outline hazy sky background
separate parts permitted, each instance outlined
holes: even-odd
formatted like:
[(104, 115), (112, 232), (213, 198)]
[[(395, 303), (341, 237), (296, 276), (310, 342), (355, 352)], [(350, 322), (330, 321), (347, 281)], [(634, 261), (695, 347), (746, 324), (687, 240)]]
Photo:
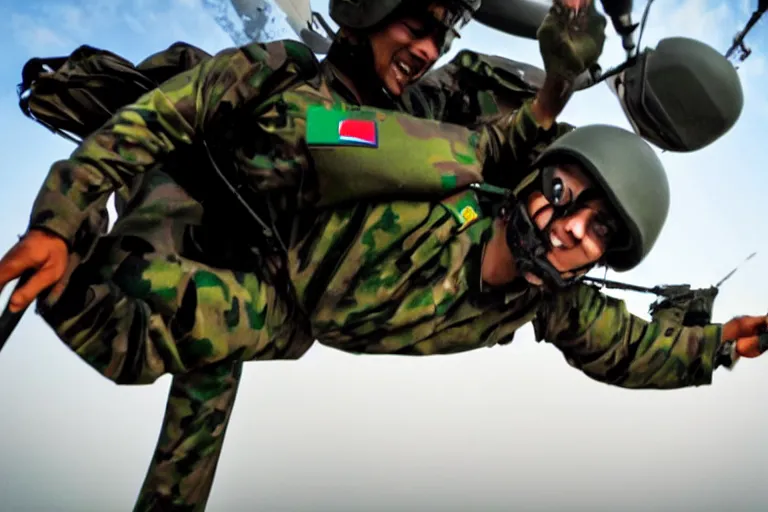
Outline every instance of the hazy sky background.
[[(768, 358), (742, 361), (733, 372), (717, 371), (713, 386), (674, 391), (630, 391), (597, 383), (569, 367), (555, 347), (535, 343), (527, 326), (512, 345), (451, 356), (424, 358), (353, 356), (317, 346), (298, 362), (248, 363), (209, 505), (210, 511), (503, 511), (768, 511), (768, 410)], [(39, 318), (29, 313), (0, 357), (0, 511), (123, 511), (131, 509), (157, 439), (170, 377), (145, 387), (117, 387), (98, 375), (61, 344)], [(764, 163), (766, 143), (768, 30), (765, 19), (748, 37), (755, 54), (741, 67), (747, 107), (737, 126), (724, 139), (692, 155), (663, 154), (670, 175), (673, 201), (668, 224), (653, 254), (639, 270), (611, 277), (646, 284), (689, 282), (701, 286), (714, 283), (753, 250), (761, 253), (723, 288), (714, 313), (718, 322), (739, 314), (762, 314), (768, 306), (768, 246), (763, 235), (768, 186)], [(232, 44), (199, 0), (0, 0), (0, 41), (4, 52), (0, 70), (0, 151), (4, 155), (0, 193), (0, 250), (5, 251), (24, 230), (31, 203), (52, 161), (70, 154), (73, 146), (20, 114), (15, 91), (23, 64), (31, 57), (67, 55), (81, 43), (108, 49), (136, 62), (176, 41), (186, 41), (213, 52)], [(672, 34), (696, 37), (724, 51), (758, 1), (656, 0), (643, 41), (648, 46)], [(535, 42), (509, 37), (473, 23), (456, 45), (542, 65)], [(562, 118), (576, 125), (603, 122), (629, 127), (617, 103), (604, 85), (576, 96)], [(611, 27), (602, 66), (620, 63), (623, 52)], [(623, 294), (634, 312), (645, 317), (650, 296)], [(326, 14), (327, 1), (313, 1), (313, 8)]]

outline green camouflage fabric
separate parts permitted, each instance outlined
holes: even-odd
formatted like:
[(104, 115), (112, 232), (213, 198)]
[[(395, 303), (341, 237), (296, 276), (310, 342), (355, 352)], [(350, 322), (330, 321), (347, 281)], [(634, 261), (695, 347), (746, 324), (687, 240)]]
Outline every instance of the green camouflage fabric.
[[(190, 510), (202, 510), (207, 502), (235, 398), (240, 372), (239, 363), (234, 362), (238, 372), (220, 373), (217, 387), (207, 385), (213, 378), (206, 369), (173, 376), (160, 439), (134, 511), (148, 511), (158, 506), (168, 509), (173, 506)], [(392, 109), (399, 108), (416, 116), (469, 126), (475, 126), (516, 111), (532, 98), (543, 83), (545, 73), (536, 67), (500, 57), (463, 50), (448, 64), (433, 70), (417, 84), (409, 88), (399, 101), (394, 101), (388, 106)], [(330, 88), (346, 98), (358, 98), (357, 91), (348, 90), (351, 82), (340, 79), (338, 69), (327, 59), (321, 63)], [(533, 158), (551, 142), (545, 138), (537, 141), (530, 151)], [(557, 123), (554, 139), (574, 128), (571, 124)], [(199, 381), (205, 382), (205, 393), (198, 392)], [(182, 465), (175, 465), (176, 460), (193, 461)], [(495, 183), (509, 183), (509, 175)], [(492, 175), (486, 173), (486, 181), (495, 181)], [(220, 394), (207, 392), (212, 389), (220, 389)]]
[(207, 503), (228, 425), (234, 405), (242, 373), (242, 362), (237, 360), (227, 360), (200, 370), (176, 376), (172, 379), (162, 427), (153, 458), (135, 505), (134, 510), (156, 511), (203, 510)]
[[(186, 281), (186, 286), (216, 289), (218, 281), (230, 291), (222, 300), (206, 302), (221, 309), (227, 299), (238, 298), (237, 317), (250, 319), (249, 328), (274, 314), (275, 324), (297, 325), (287, 320), (289, 307), (277, 300), (273, 288), (235, 271), (214, 277), (213, 267), (179, 256), (186, 235), (179, 226), (203, 224), (203, 213), (193, 198), (174, 197), (172, 181), (181, 181), (192, 190), (206, 188), (205, 179), (192, 159), (173, 162), (175, 172), (186, 169), (185, 175), (154, 175), (151, 180), (137, 179), (165, 158), (224, 133), (232, 111), (248, 109), (260, 117), (251, 121), (263, 131), (268, 154), (254, 154), (251, 146), (234, 155), (250, 188), (276, 196), (282, 191), (301, 196), (301, 207), (339, 202), (368, 194), (439, 194), (482, 178), (482, 159), (488, 156), (490, 146), (499, 149), (506, 133), (525, 144), (529, 128), (538, 137), (550, 136), (531, 123), (530, 111), (507, 119), (505, 129), (489, 129), (483, 136), (465, 129), (436, 122), (418, 123), (394, 112), (373, 111), (382, 133), (404, 132), (411, 159), (398, 158), (405, 167), (392, 166), (403, 148), (391, 138), (384, 138), (377, 158), (357, 150), (356, 167), (337, 165), (346, 154), (353, 155), (347, 148), (303, 148), (302, 130), (308, 104), (348, 107), (319, 77), (307, 49), (298, 43), (282, 42), (228, 50), (169, 81), (124, 109), (83, 143), (69, 160), (55, 163), (36, 202), (29, 227), (52, 231), (69, 240), (74, 249), (67, 293), (54, 307), (43, 305), (44, 317), (84, 360), (118, 383), (151, 382), (164, 371), (181, 374), (215, 361), (204, 356), (175, 352), (169, 361), (157, 359), (144, 368), (122, 358), (135, 339), (130, 327), (140, 330), (144, 324), (151, 339), (170, 348), (164, 340), (196, 336), (185, 309), (184, 295), (174, 297), (173, 286), (156, 295), (152, 290), (169, 275), (206, 276), (203, 280)], [(189, 383), (174, 381), (170, 392), (167, 419), (138, 505), (149, 509), (178, 494), (206, 499), (211, 483), (197, 483), (203, 468), (214, 468), (236, 390), (237, 372), (189, 377)], [(92, 253), (93, 218), (104, 218), (106, 199), (115, 190), (120, 204), (129, 204), (135, 215), (123, 217)], [(309, 345), (284, 341), (301, 337), (295, 330), (284, 335), (265, 329), (264, 336), (277, 342), (255, 349), (254, 358), (295, 358)], [(364, 190), (358, 187), (340, 194), (339, 180), (350, 180), (362, 162), (368, 162), (366, 178), (375, 178)], [(149, 260), (154, 277), (137, 288), (128, 284)], [(288, 90), (265, 100), (264, 82)], [(221, 333), (239, 329), (235, 324), (205, 324)], [(310, 159), (316, 164), (335, 152), (337, 156), (328, 167), (307, 164)], [(99, 342), (111, 343), (116, 352), (106, 359)], [(198, 306), (195, 316), (216, 317)], [(217, 382), (220, 395), (211, 394), (213, 380)], [(172, 229), (164, 218), (178, 219)], [(112, 311), (109, 317), (99, 316), (98, 311)], [(130, 298), (142, 297), (141, 306)], [(201, 332), (203, 337), (214, 334), (209, 330)], [(245, 300), (258, 295), (260, 302)], [(163, 200), (151, 201), (159, 193)], [(195, 389), (203, 382), (206, 390)], [(337, 174), (349, 168), (349, 175)]]
[[(235, 164), (236, 174), (250, 189), (262, 195), (293, 194), (303, 206), (326, 205), (390, 193), (399, 195), (440, 194), (482, 180), (482, 167), (488, 150), (487, 139), (463, 127), (427, 121), (417, 127), (409, 116), (349, 105), (324, 85), (315, 56), (305, 46), (291, 40), (227, 50), (168, 81), (121, 110), (100, 129), (90, 135), (69, 159), (55, 162), (33, 207), (29, 228), (46, 229), (71, 242), (92, 211), (102, 208), (112, 191), (126, 199), (135, 177), (173, 154), (198, 149), (203, 142), (215, 146), (226, 145)], [(337, 185), (353, 181), (360, 167), (349, 169), (339, 166), (323, 167), (305, 140), (307, 108), (314, 105), (347, 110), (357, 117), (376, 119), (379, 132), (388, 134), (381, 144), (408, 148), (408, 159), (398, 156), (400, 167), (382, 165), (351, 190)], [(184, 174), (177, 164), (177, 180), (192, 190), (205, 189), (211, 176), (189, 170)], [(358, 161), (374, 162), (379, 151), (355, 152)], [(328, 154), (327, 148), (314, 148), (314, 153)], [(281, 94), (270, 94), (300, 82)], [(255, 125), (261, 138), (250, 135)], [(335, 151), (345, 153), (342, 146)]]
[[(234, 403), (241, 367), (234, 361), (232, 373), (219, 373), (216, 387), (209, 385), (212, 379), (207, 368), (173, 377), (160, 438), (134, 511), (150, 511), (155, 507), (203, 510), (207, 501)], [(535, 67), (503, 58), (463, 50), (447, 65), (432, 71), (402, 96), (401, 101), (393, 101), (388, 107), (406, 111), (416, 116), (469, 126), (474, 126), (514, 112), (532, 99), (544, 80), (544, 72)], [(344, 98), (359, 98), (358, 91), (350, 90), (350, 82), (343, 77), (329, 58), (320, 63), (329, 87)], [(537, 143), (529, 145), (532, 159), (551, 142), (539, 133), (527, 134)], [(552, 138), (557, 138), (574, 127), (565, 123), (558, 123)], [(490, 172), (485, 174), (486, 179), (497, 183), (509, 183), (509, 175), (496, 182)], [(372, 164), (377, 166), (389, 160), (380, 158)], [(197, 391), (202, 380), (205, 392)], [(219, 389), (220, 393), (208, 393), (212, 389)]]
[(448, 63), (427, 73), (420, 81), (406, 89), (401, 99), (404, 110), (419, 117), (426, 117), (466, 126), (474, 126), (497, 115), (509, 113), (520, 108), (525, 100), (532, 99), (544, 83), (545, 72), (533, 66), (497, 56), (483, 54), (469, 50), (462, 50)]
[[(299, 358), (316, 339), (330, 347), (353, 353), (416, 355), (449, 354), (511, 342), (518, 328), (534, 320), (538, 337), (559, 347), (571, 364), (595, 379), (621, 387), (667, 389), (711, 383), (715, 353), (720, 344), (721, 326), (685, 327), (662, 318), (652, 323), (629, 314), (622, 301), (604, 296), (595, 288), (581, 284), (548, 296), (523, 280), (503, 289), (488, 289), (481, 284), (480, 271), (483, 249), (493, 234), (493, 217), (484, 211), (474, 191), (466, 191), (437, 202), (393, 201), (380, 203), (360, 202), (348, 206), (298, 212), (291, 221), (298, 237), (288, 250), (287, 266), (295, 295), (292, 299), (308, 320), (287, 315), (291, 308), (257, 273), (222, 271), (165, 251), (186, 247), (173, 238), (202, 212), (184, 191), (156, 169), (143, 181), (148, 193), (139, 206), (123, 215), (109, 237), (103, 237), (89, 264), (79, 266), (60, 301), (41, 312), (59, 336), (96, 370), (120, 383), (149, 383), (166, 373), (180, 374), (223, 362)], [(139, 243), (146, 244), (145, 253), (135, 249)]]
[(349, 353), (423, 355), (456, 353), (511, 342), (518, 328), (533, 320), (538, 339), (550, 342), (563, 352), (569, 363), (599, 381), (627, 388), (667, 389), (710, 384), (721, 333), (721, 326), (685, 327), (669, 321), (647, 322), (628, 313), (623, 301), (602, 295), (596, 287), (580, 285), (546, 297), (539, 288), (516, 282), (505, 289), (488, 289), (481, 284), (480, 265), (484, 245), (493, 234), (493, 218), (485, 213), (474, 192), (467, 191), (437, 203), (396, 202), (358, 205), (344, 209), (326, 210), (306, 228), (306, 235), (291, 253), (291, 268), (296, 291), (310, 317), (313, 335), (323, 344)]
[[(578, 285), (549, 297), (523, 282), (505, 289), (484, 289), (479, 278), (483, 248), (493, 233), (492, 217), (484, 211), (474, 191), (466, 191), (438, 202), (395, 201), (380, 203), (360, 202), (350, 206), (300, 212), (292, 218), (298, 241), (290, 247), (287, 263), (297, 305), (306, 314), (307, 324), (286, 314), (291, 308), (255, 273), (220, 271), (175, 254), (162, 254), (185, 246), (174, 236), (202, 213), (197, 203), (160, 170), (153, 170), (142, 186), (148, 191), (141, 204), (121, 217), (108, 237), (103, 237), (89, 264), (79, 266), (60, 301), (41, 312), (61, 338), (95, 369), (119, 383), (149, 383), (167, 373), (180, 374), (227, 360), (293, 359), (302, 356), (315, 338), (327, 346), (354, 353), (420, 355), (455, 353), (510, 342), (517, 328), (536, 318), (538, 337), (557, 345), (574, 364), (587, 364), (589, 376), (618, 386), (665, 389), (711, 383), (714, 353), (720, 342), (721, 326), (681, 327), (665, 317), (649, 323), (628, 313), (622, 301), (603, 296), (594, 286)], [(147, 253), (135, 250), (137, 243), (146, 244)]]
[[(418, 117), (426, 117), (469, 127), (477, 127), (515, 112), (531, 101), (542, 86), (546, 75), (544, 71), (534, 66), (499, 56), (483, 54), (469, 50), (462, 50), (447, 64), (430, 72), (416, 84), (408, 88), (400, 101), (402, 109)], [(552, 128), (550, 134), (545, 137), (540, 136), (529, 148), (531, 158), (535, 159), (552, 141), (573, 130), (575, 126), (559, 120)], [(517, 185), (508, 174), (500, 175), (494, 172), (498, 166), (484, 171), (484, 181), (492, 185), (513, 188)]]

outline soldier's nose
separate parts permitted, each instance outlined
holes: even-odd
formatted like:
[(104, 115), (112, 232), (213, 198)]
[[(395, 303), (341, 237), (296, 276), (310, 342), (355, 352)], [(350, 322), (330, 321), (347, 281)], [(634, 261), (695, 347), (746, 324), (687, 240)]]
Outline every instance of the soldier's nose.
[(566, 218), (564, 228), (574, 239), (581, 241), (587, 233), (587, 228), (592, 214), (591, 210), (584, 208), (572, 214)]
[(433, 37), (426, 37), (413, 42), (411, 46), (411, 53), (420, 59), (425, 63), (430, 64), (437, 60), (439, 56), (439, 49)]

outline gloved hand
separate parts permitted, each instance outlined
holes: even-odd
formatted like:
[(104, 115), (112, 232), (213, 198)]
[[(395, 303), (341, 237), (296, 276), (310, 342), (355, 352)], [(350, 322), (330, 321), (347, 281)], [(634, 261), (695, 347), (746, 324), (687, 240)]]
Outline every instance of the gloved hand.
[(547, 76), (559, 78), (570, 82), (597, 62), (603, 50), (607, 20), (595, 9), (594, 0), (555, 0), (537, 33), (537, 37)]
[[(59, 282), (65, 274), (69, 258), (69, 252), (66, 242), (58, 236), (39, 230), (30, 230), (0, 261), (0, 292), (10, 280), (15, 279), (28, 270), (37, 270), (23, 286), (14, 292), (9, 301), (9, 310), (14, 313), (22, 310), (32, 303), (39, 294)], [(54, 288), (54, 294), (59, 291)]]

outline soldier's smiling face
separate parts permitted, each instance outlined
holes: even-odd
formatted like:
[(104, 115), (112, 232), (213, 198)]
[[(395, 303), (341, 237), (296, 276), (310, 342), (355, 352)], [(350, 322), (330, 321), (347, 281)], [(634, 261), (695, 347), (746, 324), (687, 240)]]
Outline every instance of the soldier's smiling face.
[(445, 7), (436, 3), (429, 6), (423, 14), (403, 17), (393, 21), (377, 32), (373, 33), (370, 37), (374, 60), (374, 69), (386, 88), (391, 94), (399, 96), (407, 86), (420, 78), (438, 60), (448, 29), (438, 20), (442, 19)]
[(552, 177), (552, 189), (549, 193), (549, 199), (542, 191), (535, 191), (527, 198), (527, 207), (529, 215), (539, 229), (544, 231), (551, 245), (547, 260), (566, 278), (573, 277), (572, 270), (598, 262), (606, 252), (612, 236), (616, 229), (616, 224), (609, 210), (607, 201), (598, 193), (595, 198), (588, 199), (564, 216), (553, 219), (556, 207), (566, 207), (577, 200), (581, 194), (595, 186), (594, 181), (576, 165), (569, 164), (557, 167)]
[[(541, 191), (533, 191), (526, 200), (528, 213), (533, 222), (546, 236), (550, 245), (547, 258), (565, 279), (575, 276), (576, 269), (580, 275), (586, 272), (583, 267), (594, 264), (601, 260), (619, 227), (602, 192), (595, 190), (595, 182), (576, 165), (563, 165), (556, 168), (552, 176), (552, 189), (546, 194)], [(491, 285), (505, 284), (517, 276), (514, 260), (504, 234), (507, 227), (506, 222), (498, 218), (493, 238), (489, 243), (483, 261), (483, 279)], [(571, 205), (575, 200), (577, 205), (568, 210), (566, 215), (556, 215), (556, 210)], [(540, 279), (532, 275), (524, 275), (531, 284), (541, 285)], [(586, 191), (590, 191), (590, 197), (581, 196)]]

